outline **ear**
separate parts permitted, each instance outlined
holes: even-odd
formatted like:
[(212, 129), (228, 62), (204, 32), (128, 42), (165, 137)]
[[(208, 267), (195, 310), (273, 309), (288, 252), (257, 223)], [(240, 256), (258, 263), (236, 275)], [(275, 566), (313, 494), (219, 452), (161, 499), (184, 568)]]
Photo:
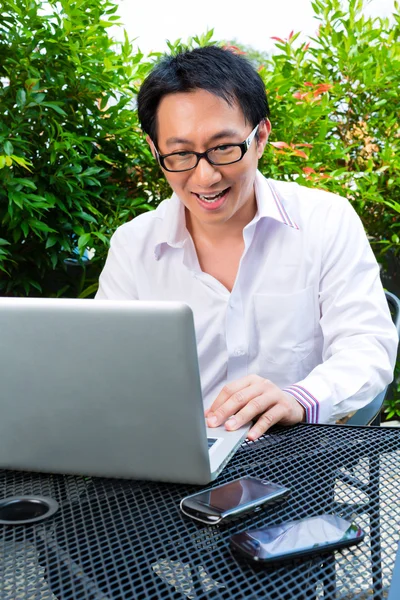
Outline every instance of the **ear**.
[(157, 159), (154, 144), (150, 137), (147, 134), (146, 139), (146, 140), (149, 146), (151, 151), (154, 158)]
[(269, 137), (271, 130), (271, 124), (268, 118), (260, 122), (258, 132), (257, 153), (258, 160), (260, 159), (263, 153)]

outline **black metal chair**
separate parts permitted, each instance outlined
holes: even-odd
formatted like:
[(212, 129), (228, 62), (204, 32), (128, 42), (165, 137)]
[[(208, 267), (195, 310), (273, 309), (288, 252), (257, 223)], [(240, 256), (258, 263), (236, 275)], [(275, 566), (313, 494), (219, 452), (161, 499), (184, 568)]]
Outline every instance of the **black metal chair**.
[[(388, 386), (366, 406), (360, 409), (347, 421), (346, 425), (367, 425), (378, 426), (381, 422), (381, 412), (384, 402), (388, 395), (392, 384)], [(385, 292), (389, 307), (392, 315), (393, 321), (396, 326), (399, 337), (400, 339), (400, 302), (399, 298), (390, 292)]]

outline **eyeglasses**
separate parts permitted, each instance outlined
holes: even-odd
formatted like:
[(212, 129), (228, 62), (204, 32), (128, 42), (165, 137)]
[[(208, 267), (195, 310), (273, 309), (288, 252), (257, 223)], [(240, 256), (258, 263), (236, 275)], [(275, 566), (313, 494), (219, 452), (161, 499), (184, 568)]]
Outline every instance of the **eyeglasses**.
[(241, 160), (248, 150), (257, 132), (259, 125), (257, 125), (242, 143), (228, 144), (220, 145), (209, 149), (202, 153), (191, 151), (184, 151), (161, 155), (154, 144), (158, 162), (164, 170), (171, 172), (179, 172), (188, 171), (196, 168), (201, 158), (205, 158), (211, 165), (221, 166), (235, 163)]

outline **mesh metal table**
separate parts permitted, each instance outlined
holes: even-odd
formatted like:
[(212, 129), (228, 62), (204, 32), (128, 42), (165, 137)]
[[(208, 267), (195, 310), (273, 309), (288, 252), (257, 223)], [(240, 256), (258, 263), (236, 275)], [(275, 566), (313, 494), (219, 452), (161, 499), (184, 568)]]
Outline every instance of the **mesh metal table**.
[[(47, 600), (184, 599), (271, 599), (288, 600), (317, 598), (342, 599), (387, 598), (400, 534), (400, 429), (319, 425), (300, 425), (290, 428), (277, 428), (256, 442), (245, 442), (218, 479), (215, 485), (249, 474), (281, 483), (292, 488), (290, 499), (226, 525), (209, 527), (198, 524), (180, 515), (179, 499), (199, 488), (172, 484), (0, 471), (0, 497), (32, 494), (49, 496), (61, 503), (58, 512), (46, 521), (30, 526), (0, 526), (0, 600), (33, 599)], [(228, 542), (229, 536), (241, 530), (320, 514), (326, 512), (352, 519), (368, 533), (361, 545), (328, 555), (273, 568), (258, 567), (231, 553)]]

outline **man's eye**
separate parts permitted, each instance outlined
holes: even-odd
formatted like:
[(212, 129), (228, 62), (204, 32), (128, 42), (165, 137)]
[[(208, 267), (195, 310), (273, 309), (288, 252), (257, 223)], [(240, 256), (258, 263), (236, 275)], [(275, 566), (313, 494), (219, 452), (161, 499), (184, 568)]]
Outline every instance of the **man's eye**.
[(193, 153), (187, 152), (179, 152), (174, 154), (177, 156), (182, 157), (186, 157), (191, 155)]
[(215, 150), (218, 152), (228, 152), (232, 150), (232, 146), (230, 145), (220, 145), (222, 146), (218, 146)]

